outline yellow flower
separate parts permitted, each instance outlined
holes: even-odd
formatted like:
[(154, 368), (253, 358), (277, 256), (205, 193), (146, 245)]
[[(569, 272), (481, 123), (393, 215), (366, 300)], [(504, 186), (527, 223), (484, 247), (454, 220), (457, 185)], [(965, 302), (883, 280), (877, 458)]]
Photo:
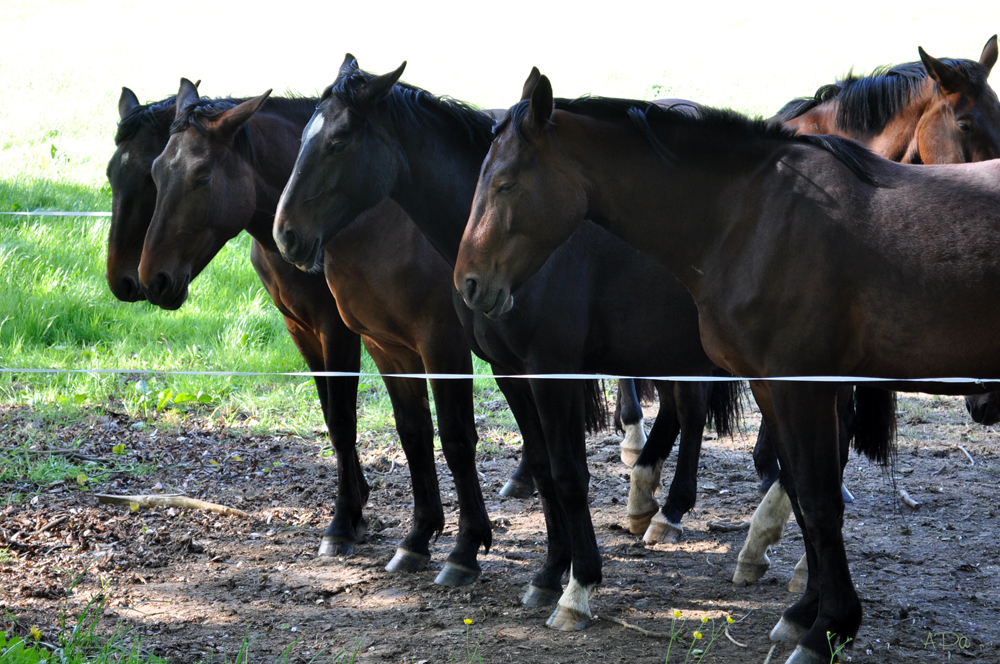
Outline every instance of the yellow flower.
[(726, 619), (728, 624), (733, 624), (734, 622), (734, 618), (733, 620), (732, 616), (727, 616), (727, 618)]
[(680, 611), (675, 609), (673, 612), (673, 615), (675, 619), (680, 619), (682, 615)]
[(695, 631), (693, 635), (696, 640), (701, 640), (703, 637), (702, 633), (699, 631)]
[(37, 626), (33, 626), (30, 628), (30, 632), (35, 641), (39, 641), (41, 637), (41, 632)]
[(704, 616), (700, 619), (703, 624), (707, 624), (707, 623), (709, 620), (710, 619), (706, 616)]
[(464, 624), (469, 625), (473, 624), (473, 620), (469, 618), (465, 618), (464, 620)]

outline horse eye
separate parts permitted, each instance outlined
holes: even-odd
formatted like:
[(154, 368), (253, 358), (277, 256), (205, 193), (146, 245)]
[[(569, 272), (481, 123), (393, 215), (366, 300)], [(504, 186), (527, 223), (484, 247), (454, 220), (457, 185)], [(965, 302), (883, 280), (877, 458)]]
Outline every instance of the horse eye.
[(195, 183), (195, 188), (200, 188), (206, 186), (210, 183), (211, 179), (211, 175), (207, 175), (197, 179)]
[(502, 193), (510, 190), (516, 186), (516, 181), (512, 181), (497, 186), (496, 193)]
[(960, 131), (967, 133), (971, 130), (971, 123), (964, 121), (958, 121), (957, 125)]
[(329, 146), (329, 151), (333, 153), (339, 153), (345, 150), (348, 142), (345, 139), (340, 141), (332, 142)]

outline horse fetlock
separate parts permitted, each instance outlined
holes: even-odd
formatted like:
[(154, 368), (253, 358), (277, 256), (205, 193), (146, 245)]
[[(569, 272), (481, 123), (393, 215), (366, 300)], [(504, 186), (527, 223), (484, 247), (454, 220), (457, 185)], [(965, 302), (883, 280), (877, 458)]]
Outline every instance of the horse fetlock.
[(630, 474), (630, 486), (627, 510), (628, 515), (642, 515), (658, 510), (659, 506), (654, 497), (655, 491), (661, 486), (662, 460), (651, 466), (635, 465)]
[(589, 597), (596, 584), (581, 584), (573, 575), (571, 569), (569, 583), (559, 600), (557, 607), (546, 622), (547, 626), (562, 631), (579, 631), (585, 628), (593, 616), (589, 606)]
[(744, 586), (757, 581), (765, 575), (770, 566), (770, 561), (765, 553), (756, 559), (744, 558), (745, 548), (740, 553), (732, 581), (735, 585)]
[(679, 522), (675, 523), (670, 521), (662, 512), (658, 512), (653, 517), (643, 537), (643, 541), (649, 544), (654, 544), (659, 542), (668, 543), (675, 543), (679, 542), (683, 534), (683, 527)]
[(622, 425), (625, 430), (625, 435), (620, 445), (621, 455), (621, 459), (624, 464), (629, 467), (633, 467), (637, 461), (646, 442), (647, 438), (644, 428), (644, 423), (642, 417), (635, 423)]

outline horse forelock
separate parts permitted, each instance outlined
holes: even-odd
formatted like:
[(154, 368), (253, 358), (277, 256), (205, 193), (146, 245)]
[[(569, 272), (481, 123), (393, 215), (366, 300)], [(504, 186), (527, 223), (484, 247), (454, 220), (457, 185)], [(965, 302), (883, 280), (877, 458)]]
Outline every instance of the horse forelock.
[(144, 127), (151, 127), (158, 131), (167, 132), (173, 119), (176, 97), (172, 96), (160, 101), (138, 106), (130, 110), (118, 123), (114, 140), (116, 146), (132, 138)]

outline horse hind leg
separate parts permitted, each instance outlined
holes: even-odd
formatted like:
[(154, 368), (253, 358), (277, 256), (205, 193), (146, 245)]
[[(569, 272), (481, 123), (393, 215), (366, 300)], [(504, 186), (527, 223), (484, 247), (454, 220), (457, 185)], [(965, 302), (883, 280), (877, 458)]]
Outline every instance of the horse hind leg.
[(660, 392), (660, 409), (647, 441), (631, 471), (630, 480), (630, 488), (627, 509), (630, 532), (635, 535), (645, 535), (654, 517), (658, 515), (660, 506), (654, 496), (661, 487), (661, 476), (663, 463), (669, 455), (680, 429), (675, 400), (672, 391), (672, 383), (666, 383), (662, 390), (658, 382), (657, 387)]
[(635, 381), (631, 379), (620, 379), (618, 383), (618, 405), (622, 427), (625, 433), (624, 437), (620, 445), (620, 452), (622, 463), (631, 468), (636, 464), (647, 440), (640, 400), (636, 390)]
[(711, 385), (702, 383), (674, 383), (673, 390), (676, 415), (680, 430), (680, 441), (675, 471), (666, 500), (662, 508), (653, 518), (643, 538), (646, 543), (662, 542), (677, 543), (683, 535), (682, 517), (695, 505), (697, 489), (697, 472), (704, 430), (707, 418)]

